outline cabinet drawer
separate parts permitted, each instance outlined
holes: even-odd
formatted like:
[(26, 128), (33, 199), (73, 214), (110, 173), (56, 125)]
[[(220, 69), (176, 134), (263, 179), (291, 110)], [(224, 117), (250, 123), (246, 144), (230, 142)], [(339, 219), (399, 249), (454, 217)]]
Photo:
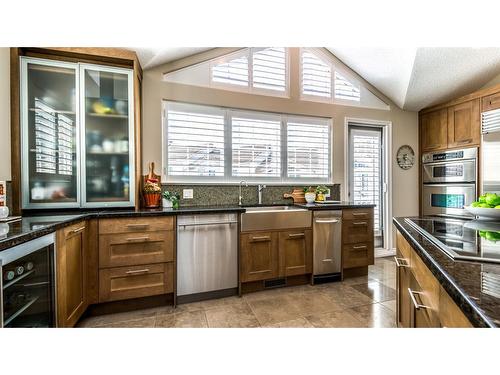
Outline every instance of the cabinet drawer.
[(373, 219), (358, 219), (356, 220), (343, 220), (342, 227), (342, 240), (343, 244), (349, 244), (369, 242), (374, 242), (374, 236)]
[(158, 232), (139, 232), (123, 234), (108, 234), (99, 236), (99, 264), (100, 268), (136, 265), (148, 263), (157, 263), (173, 261), (173, 253), (174, 231), (160, 231)]
[(482, 98), (482, 103), (481, 112), (484, 112), (500, 108), (500, 92), (493, 94)]
[(411, 268), (413, 276), (417, 283), (417, 290), (420, 294), (420, 298), (423, 304), (427, 306), (425, 310), (433, 326), (437, 326), (439, 307), (439, 298), (440, 284), (423, 262), (419, 256), (413, 249), (411, 255)]
[(102, 234), (129, 233), (151, 231), (169, 231), (174, 229), (174, 217), (138, 217), (136, 218), (127, 218), (105, 219), (99, 219), (99, 233)]
[(406, 240), (399, 231), (398, 231), (396, 235), (397, 239), (397, 250), (398, 252), (397, 257), (403, 258), (402, 259), (405, 263), (404, 264), (403, 266), (410, 266), (411, 264), (411, 257), (412, 249), (408, 242)]
[(366, 266), (374, 264), (374, 249), (373, 242), (368, 242), (364, 243), (359, 243), (343, 245), (343, 269)]
[(373, 219), (373, 208), (368, 208), (364, 209), (343, 209), (342, 212), (342, 216), (343, 220), (364, 220)]
[(445, 290), (441, 286), (440, 290), (439, 305), (439, 314), (440, 322), (442, 327), (453, 328), (470, 328), (473, 326), (467, 318), (455, 303)]
[(103, 302), (143, 297), (169, 293), (173, 293), (173, 284), (174, 280), (173, 263), (164, 263), (160, 264), (152, 264), (130, 267), (124, 267), (105, 269), (99, 270), (99, 302)]

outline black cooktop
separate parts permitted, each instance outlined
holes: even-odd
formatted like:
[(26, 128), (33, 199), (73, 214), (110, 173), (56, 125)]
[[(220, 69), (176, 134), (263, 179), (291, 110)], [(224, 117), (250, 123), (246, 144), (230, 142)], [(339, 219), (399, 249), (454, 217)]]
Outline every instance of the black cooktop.
[(500, 222), (494, 222), (475, 220), (466, 220), (435, 217), (422, 217), (418, 218), (406, 218), (405, 220), (419, 232), (436, 245), (449, 256), (453, 259), (460, 260), (500, 263)]

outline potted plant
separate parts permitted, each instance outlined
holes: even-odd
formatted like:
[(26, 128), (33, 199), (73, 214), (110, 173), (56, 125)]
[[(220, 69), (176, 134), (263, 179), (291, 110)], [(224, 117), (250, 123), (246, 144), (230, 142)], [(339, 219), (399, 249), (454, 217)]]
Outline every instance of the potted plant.
[(166, 190), (163, 194), (163, 207), (166, 208), (172, 208), (176, 209), (180, 207), (179, 206), (180, 194), (167, 191)]
[(319, 201), (324, 201), (325, 199), (325, 192), (326, 194), (329, 190), (325, 185), (321, 185), (316, 188), (316, 199)]
[(156, 181), (146, 180), (143, 188), (143, 192), (145, 203), (145, 208), (155, 208), (160, 206), (161, 192), (161, 188)]
[(305, 199), (308, 204), (313, 203), (316, 199), (316, 192), (314, 188), (312, 187), (308, 187), (304, 188), (304, 193)]

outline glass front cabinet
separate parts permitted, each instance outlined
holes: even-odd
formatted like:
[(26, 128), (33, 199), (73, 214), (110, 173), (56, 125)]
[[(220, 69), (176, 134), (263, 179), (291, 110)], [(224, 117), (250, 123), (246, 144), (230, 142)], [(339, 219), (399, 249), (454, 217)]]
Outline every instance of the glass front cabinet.
[(46, 208), (107, 207), (128, 207), (135, 205), (134, 156), (133, 70), (89, 64), (73, 63), (21, 57), (21, 123), (22, 203), (23, 209)]

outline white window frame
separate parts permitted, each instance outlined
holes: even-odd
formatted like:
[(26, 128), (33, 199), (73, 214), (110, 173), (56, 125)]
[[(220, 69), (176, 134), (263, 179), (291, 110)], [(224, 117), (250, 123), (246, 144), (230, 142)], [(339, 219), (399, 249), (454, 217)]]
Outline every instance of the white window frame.
[[(250, 183), (259, 183), (275, 185), (303, 184), (308, 185), (323, 184), (328, 185), (333, 183), (333, 123), (331, 118), (305, 116), (289, 114), (283, 114), (271, 112), (235, 109), (217, 106), (211, 106), (169, 101), (164, 100), (162, 106), (162, 181), (171, 184), (183, 184), (187, 183), (204, 185), (209, 184), (217, 184), (234, 185), (239, 183), (242, 179)], [(167, 138), (168, 132), (168, 110), (167, 108), (170, 103), (177, 105), (186, 105), (186, 107), (199, 108), (205, 107), (208, 111), (212, 110), (221, 110), (225, 111), (224, 116), (224, 177), (210, 176), (172, 176), (168, 175), (168, 142)], [(249, 117), (268, 119), (272, 117), (279, 117), (281, 134), (280, 139), (281, 152), (280, 157), (281, 161), (280, 166), (280, 177), (260, 177), (232, 176), (232, 117), (237, 115)], [(299, 121), (304, 121), (313, 124), (327, 124), (329, 129), (328, 149), (328, 160), (329, 162), (327, 178), (288, 178), (287, 127), (288, 119)]]
[[(211, 60), (209, 66), (209, 87), (223, 90), (232, 91), (269, 96), (289, 98), (290, 96), (290, 59), (289, 48), (284, 47), (285, 53), (285, 91), (281, 91), (263, 88), (257, 88), (253, 87), (253, 53), (269, 47), (251, 47)], [(236, 85), (214, 81), (212, 80), (212, 70), (214, 66), (221, 64), (233, 59), (240, 57), (241, 56), (246, 56), (248, 61), (248, 86)]]
[[(323, 103), (356, 106), (364, 107), (361, 104), (361, 83), (350, 74), (343, 70), (338, 68), (336, 65), (329, 61), (328, 57), (320, 48), (300, 48), (299, 71), (300, 99), (306, 101), (319, 102)], [(303, 75), (302, 56), (303, 50), (314, 54), (326, 64), (330, 65), (331, 71), (331, 97), (326, 97), (304, 94), (302, 80)], [(335, 98), (335, 75), (336, 71), (340, 74), (360, 91), (360, 101)]]

